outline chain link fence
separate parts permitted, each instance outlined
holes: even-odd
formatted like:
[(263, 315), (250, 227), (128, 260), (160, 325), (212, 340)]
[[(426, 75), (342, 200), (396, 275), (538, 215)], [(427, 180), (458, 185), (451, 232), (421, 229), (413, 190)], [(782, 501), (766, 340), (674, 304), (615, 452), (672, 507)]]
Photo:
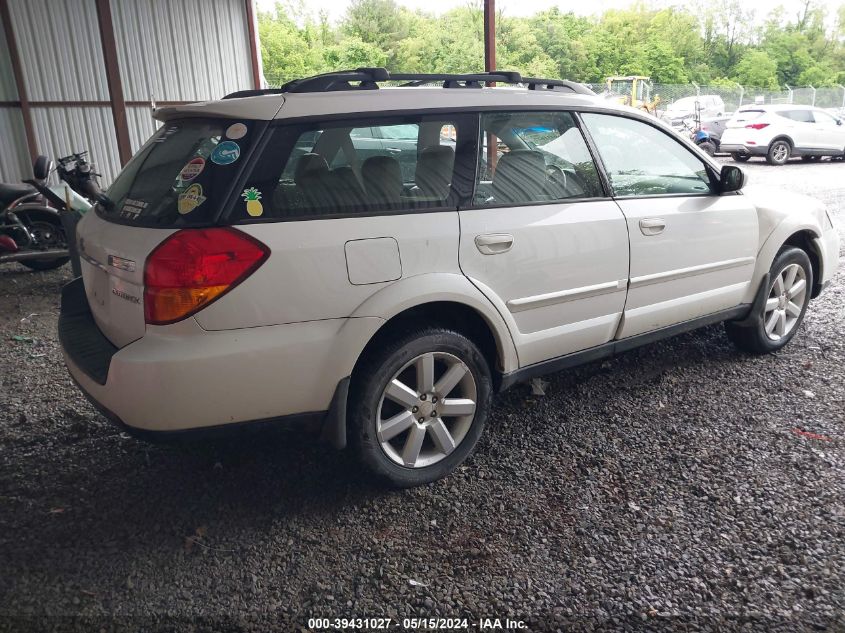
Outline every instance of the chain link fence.
[[(822, 88), (815, 88), (811, 86), (794, 87), (788, 86), (781, 90), (769, 90), (747, 87), (737, 84), (730, 86), (723, 85), (675, 84), (663, 84), (655, 83), (650, 85), (650, 99), (657, 98), (658, 104), (657, 108), (658, 114), (662, 114), (672, 104), (681, 99), (692, 97), (714, 96), (720, 98), (724, 104), (724, 115), (733, 112), (740, 106), (758, 104), (785, 104), (808, 105), (845, 111), (845, 86)], [(607, 86), (603, 84), (587, 84), (597, 93), (607, 93)]]

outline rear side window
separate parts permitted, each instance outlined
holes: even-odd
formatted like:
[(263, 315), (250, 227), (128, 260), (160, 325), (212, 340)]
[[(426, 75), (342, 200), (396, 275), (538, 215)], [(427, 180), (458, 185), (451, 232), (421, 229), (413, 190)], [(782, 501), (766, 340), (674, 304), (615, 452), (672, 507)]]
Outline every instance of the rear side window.
[(584, 139), (571, 114), (567, 112), (497, 112), (482, 114), (478, 175), (475, 188), (474, 205), (481, 206), (517, 205), (560, 201), (601, 196), (602, 192), (597, 171)]
[(704, 163), (678, 141), (652, 126), (637, 120), (620, 116), (586, 113), (582, 116), (588, 131), (594, 140), (610, 180), (615, 195), (622, 197), (658, 195), (698, 194), (713, 193), (709, 174)]
[(453, 182), (458, 178), (469, 179), (467, 174), (456, 176), (456, 151), (460, 141), (474, 140), (475, 129), (463, 122), (470, 118), (445, 114), (328, 122), (298, 125), (283, 125), (272, 130), (266, 148), (256, 162), (242, 195), (243, 204), (236, 204), (231, 216), (233, 220), (266, 219), (307, 219), (348, 214), (440, 208), (451, 205)]
[(261, 123), (223, 119), (204, 119), (192, 118), (167, 122), (137, 153), (118, 176), (106, 193), (107, 201), (97, 206), (97, 212), (107, 220), (139, 226), (174, 227), (208, 224), (215, 220), (246, 160), (245, 155), (260, 132)]
[(779, 116), (798, 122), (813, 123), (815, 120), (812, 111), (806, 110), (783, 110), (776, 113)]

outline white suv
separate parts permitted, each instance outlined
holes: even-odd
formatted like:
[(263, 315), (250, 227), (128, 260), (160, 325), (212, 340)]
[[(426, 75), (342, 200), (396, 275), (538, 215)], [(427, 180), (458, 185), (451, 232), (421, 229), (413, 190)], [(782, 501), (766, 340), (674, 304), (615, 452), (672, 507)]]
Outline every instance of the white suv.
[[(83, 275), (63, 289), (59, 334), (68, 369), (81, 388), (104, 413), (130, 431), (148, 438), (227, 430), (257, 422), (308, 428), (339, 447), (352, 444), (370, 468), (397, 486), (417, 485), (442, 477), (467, 459), (484, 428), (494, 392), (535, 376), (587, 362), (704, 325), (726, 321), (728, 336), (743, 350), (760, 353), (779, 349), (795, 335), (810, 301), (830, 281), (837, 267), (839, 238), (822, 204), (810, 198), (778, 192), (744, 190), (741, 169), (719, 165), (654, 118), (598, 98), (578, 83), (520, 78), (516, 73), (469, 75), (391, 75), (382, 69), (361, 69), (298, 80), (276, 90), (241, 92), (217, 102), (162, 108), (155, 114), (164, 124), (119, 175), (102, 202), (77, 227)], [(378, 88), (386, 80), (406, 82), (400, 87)], [(481, 87), (490, 81), (519, 87)]]
[(730, 153), (735, 161), (742, 162), (749, 160), (753, 156), (763, 156), (771, 165), (782, 165), (795, 155), (807, 161), (818, 161), (824, 156), (840, 157), (845, 155), (845, 126), (840, 119), (819, 108), (795, 105), (765, 105), (740, 108), (729, 121), (721, 138), (720, 151)]

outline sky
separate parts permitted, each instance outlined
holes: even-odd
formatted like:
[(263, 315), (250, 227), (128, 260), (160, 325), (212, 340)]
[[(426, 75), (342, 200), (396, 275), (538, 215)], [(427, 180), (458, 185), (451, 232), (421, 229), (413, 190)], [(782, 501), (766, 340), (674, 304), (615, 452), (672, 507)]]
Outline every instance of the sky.
[[(564, 11), (571, 11), (583, 15), (599, 14), (609, 9), (627, 7), (633, 5), (635, 0), (589, 0), (589, 2), (568, 0), (496, 0), (497, 11), (503, 11), (505, 15), (516, 16), (524, 16), (533, 14), (556, 5)], [(789, 15), (797, 15), (803, 0), (744, 0), (744, 6), (756, 9), (757, 18), (761, 19), (778, 5), (782, 5)], [(466, 0), (396, 0), (397, 3), (414, 10), (421, 9), (428, 12), (441, 13), (457, 6), (466, 6)], [(305, 4), (315, 12), (320, 9), (327, 10), (331, 19), (335, 21), (342, 17), (351, 0), (305, 0)], [(835, 14), (839, 6), (845, 4), (845, 0), (813, 0), (827, 8), (829, 17)], [(651, 0), (650, 4), (656, 7), (690, 4), (688, 0)], [(276, 0), (256, 0), (257, 7), (261, 10), (270, 10), (274, 5)]]

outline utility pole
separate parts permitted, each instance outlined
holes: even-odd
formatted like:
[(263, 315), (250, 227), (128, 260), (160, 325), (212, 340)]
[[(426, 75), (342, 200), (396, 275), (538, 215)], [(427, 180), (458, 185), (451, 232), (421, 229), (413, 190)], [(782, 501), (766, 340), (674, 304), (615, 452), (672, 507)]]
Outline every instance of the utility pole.
[(495, 15), (495, 0), (484, 0), (484, 38), (485, 72), (493, 72), (496, 68), (496, 38)]
[[(484, 0), (484, 39), (485, 71), (492, 72), (496, 70), (496, 37), (495, 14), (495, 0)], [(498, 144), (495, 135), (489, 132), (485, 135), (487, 144), (486, 155), (488, 169), (491, 177), (495, 170), (497, 159), (497, 148)], [(495, 82), (487, 82), (487, 86), (495, 86)]]

